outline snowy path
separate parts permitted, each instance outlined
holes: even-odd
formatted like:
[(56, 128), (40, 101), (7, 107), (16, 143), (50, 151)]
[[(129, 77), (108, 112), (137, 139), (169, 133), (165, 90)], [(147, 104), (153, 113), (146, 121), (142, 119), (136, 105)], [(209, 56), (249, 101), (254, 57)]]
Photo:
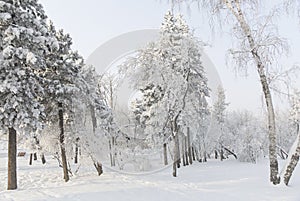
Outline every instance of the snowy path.
[(275, 187), (269, 184), (267, 175), (268, 171), (268, 167), (267, 163), (253, 164), (241, 163), (234, 161), (224, 161), (226, 162), (212, 161), (204, 164), (196, 163), (192, 166), (180, 169), (178, 178), (172, 178), (170, 168), (156, 174), (139, 176), (122, 174), (115, 172), (105, 172), (102, 176), (98, 177), (92, 167), (86, 167), (80, 170), (79, 174), (72, 177), (70, 182), (64, 183), (62, 179), (62, 170), (57, 167), (56, 161), (49, 159), (50, 164), (42, 165), (36, 161), (32, 167), (27, 166), (28, 158), (18, 158), (19, 172), (18, 171), (19, 187), (18, 191), (6, 191), (6, 158), (4, 154), (0, 154), (0, 201), (40, 201), (44, 200), (51, 201), (94, 201), (98, 200), (111, 201), (147, 201), (149, 200), (162, 201), (170, 200), (175, 201), (235, 201), (300, 201), (300, 168), (296, 169), (296, 174), (291, 181), (291, 187), (286, 187), (281, 185)]

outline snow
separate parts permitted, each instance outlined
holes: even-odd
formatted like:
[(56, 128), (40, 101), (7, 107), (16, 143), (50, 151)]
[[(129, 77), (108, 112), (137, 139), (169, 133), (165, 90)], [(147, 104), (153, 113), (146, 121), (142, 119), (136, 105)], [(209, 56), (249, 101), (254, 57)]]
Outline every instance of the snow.
[(143, 175), (126, 174), (104, 168), (104, 174), (98, 177), (92, 165), (82, 164), (77, 175), (73, 176), (69, 182), (65, 183), (62, 178), (62, 169), (57, 166), (57, 162), (49, 156), (46, 156), (47, 161), (47, 165), (42, 165), (40, 161), (34, 161), (32, 166), (28, 166), (29, 154), (24, 157), (18, 157), (18, 190), (14, 191), (6, 191), (6, 177), (7, 154), (6, 147), (3, 148), (6, 143), (2, 141), (3, 147), (0, 146), (0, 188), (0, 200), (11, 201), (41, 201), (45, 200), (50, 201), (92, 201), (96, 200), (115, 201), (146, 201), (150, 200), (163, 201), (169, 200), (176, 201), (197, 201), (201, 200), (210, 201), (241, 201), (256, 201), (260, 200), (269, 201), (295, 201), (300, 200), (300, 168), (296, 169), (295, 174), (292, 178), (291, 182), (291, 186), (287, 187), (283, 185), (274, 186), (268, 182), (268, 161), (263, 161), (257, 164), (243, 163), (233, 160), (220, 161), (212, 160), (206, 163), (195, 163), (191, 166), (185, 167), (179, 169), (179, 176), (175, 178), (171, 176), (171, 167), (153, 174)]
[(37, 60), (35, 56), (32, 52), (28, 52), (26, 58), (26, 62), (30, 64), (35, 64)]

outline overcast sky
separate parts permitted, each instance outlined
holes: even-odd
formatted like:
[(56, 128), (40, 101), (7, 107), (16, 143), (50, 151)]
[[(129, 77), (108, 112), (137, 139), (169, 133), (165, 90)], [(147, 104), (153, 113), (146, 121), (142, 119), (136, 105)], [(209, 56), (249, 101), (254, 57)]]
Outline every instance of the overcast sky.
[[(72, 36), (74, 45), (72, 46), (76, 49), (86, 58), (99, 46), (110, 39), (123, 33), (142, 29), (159, 28), (163, 20), (163, 16), (170, 7), (164, 0), (40, 0), (44, 7), (48, 16), (58, 28), (62, 28)], [(206, 47), (205, 51), (217, 68), (226, 92), (227, 100), (230, 104), (230, 109), (247, 109), (260, 112), (262, 104), (261, 89), (257, 75), (254, 70), (249, 70), (250, 75), (246, 78), (235, 74), (233, 67), (226, 66), (226, 51), (232, 43), (227, 31), (221, 34), (217, 32), (214, 38), (212, 36), (208, 23), (199, 12), (195, 6), (192, 6), (191, 12), (187, 12), (186, 8), (182, 7), (180, 12), (184, 15), (190, 27), (195, 30), (195, 35), (205, 42), (209, 43), (212, 47)], [(291, 17), (280, 21), (280, 34), (284, 37), (288, 38), (288, 41), (291, 45), (291, 52), (288, 60), (285, 66), (288, 66), (299, 61), (297, 55), (300, 51), (300, 40), (298, 39), (300, 34), (299, 24)], [(278, 100), (275, 107), (281, 107), (282, 103)]]

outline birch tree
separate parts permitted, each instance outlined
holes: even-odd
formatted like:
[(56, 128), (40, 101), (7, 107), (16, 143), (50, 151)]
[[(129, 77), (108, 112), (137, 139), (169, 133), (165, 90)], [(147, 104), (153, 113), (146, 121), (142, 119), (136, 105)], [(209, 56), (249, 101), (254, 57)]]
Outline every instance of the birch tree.
[[(192, 2), (196, 1), (201, 9), (206, 10), (210, 16), (215, 19), (221, 24), (227, 20), (231, 22), (234, 22), (232, 32), (235, 37), (233, 39), (236, 46), (235, 48), (229, 51), (233, 62), (237, 68), (255, 67), (259, 78), (265, 100), (267, 110), (268, 118), (269, 153), (270, 169), (270, 181), (275, 185), (280, 183), (280, 178), (278, 172), (278, 163), (276, 151), (276, 131), (275, 114), (273, 104), (272, 96), (269, 84), (268, 75), (268, 71), (272, 69), (276, 63), (277, 58), (287, 50), (287, 44), (278, 36), (276, 28), (272, 20), (272, 17), (277, 11), (271, 11), (270, 15), (265, 16), (261, 14), (257, 15), (257, 10), (259, 10), (262, 3), (257, 0), (187, 0), (172, 0), (176, 2)], [(228, 20), (229, 18), (233, 20)]]

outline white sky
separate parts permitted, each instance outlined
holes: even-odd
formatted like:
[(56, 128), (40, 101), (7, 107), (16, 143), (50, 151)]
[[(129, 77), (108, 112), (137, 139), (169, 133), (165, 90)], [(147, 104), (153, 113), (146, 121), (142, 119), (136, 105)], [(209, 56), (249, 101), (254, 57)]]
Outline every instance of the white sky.
[[(103, 43), (112, 38), (123, 33), (141, 29), (155, 28), (159, 28), (165, 13), (170, 7), (165, 0), (68, 0), (40, 0), (46, 11), (46, 13), (58, 28), (62, 28), (72, 36), (74, 45), (72, 46), (76, 49), (86, 58), (98, 47)], [(203, 20), (203, 16), (198, 12), (197, 8), (192, 7), (191, 12), (187, 13), (186, 9), (182, 7), (181, 11), (191, 28), (195, 29), (196, 36), (212, 45), (204, 50), (214, 63), (220, 75), (224, 87), (226, 91), (226, 97), (231, 109), (247, 109), (260, 112), (262, 104), (261, 89), (257, 75), (254, 70), (249, 70), (250, 74), (247, 78), (237, 75), (232, 67), (228, 67), (225, 60), (226, 50), (231, 46), (231, 37), (226, 33), (218, 34), (214, 37), (211, 36), (209, 26), (207, 21)], [(280, 33), (283, 37), (287, 37), (291, 47), (290, 60), (285, 64), (288, 66), (300, 61), (300, 56), (297, 61), (297, 55), (300, 51), (300, 40), (298, 39), (300, 34), (300, 25), (292, 18), (284, 19), (279, 22), (281, 28)], [(282, 102), (276, 100), (276, 107), (281, 107)]]

